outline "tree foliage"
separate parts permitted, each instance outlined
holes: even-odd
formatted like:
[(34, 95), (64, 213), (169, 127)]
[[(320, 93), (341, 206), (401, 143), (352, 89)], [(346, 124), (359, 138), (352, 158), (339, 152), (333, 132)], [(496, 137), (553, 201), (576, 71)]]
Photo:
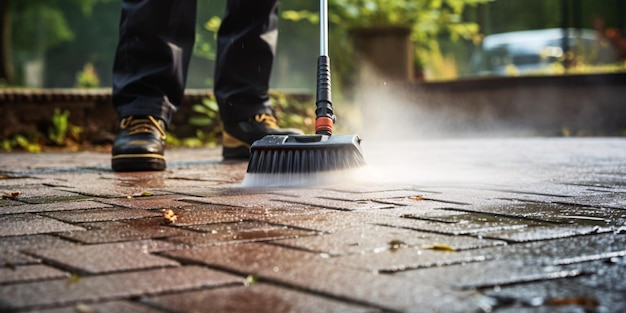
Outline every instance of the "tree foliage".
[(40, 58), (52, 49), (75, 39), (75, 30), (69, 24), (65, 8), (72, 6), (80, 8), (82, 14), (90, 14), (94, 5), (100, 2), (108, 2), (113, 0), (2, 0), (2, 21), (9, 21), (1, 25), (3, 37), (2, 43), (2, 68), (0, 80), (11, 82), (15, 81), (12, 70), (15, 64), (19, 64), (32, 59)]
[[(559, 27), (561, 23), (560, 0), (329, 0), (331, 25), (330, 51), (335, 74), (349, 81), (351, 73), (350, 63), (353, 58), (347, 32), (350, 27), (390, 25), (407, 25), (412, 27), (412, 36), (419, 58), (415, 61), (423, 63), (431, 62), (423, 51), (461, 47), (467, 50), (471, 42), (478, 42), (483, 34), (538, 28)], [(117, 41), (120, 7), (121, 0), (0, 0), (2, 29), (2, 48), (0, 52), (0, 84), (9, 76), (13, 66), (18, 78), (24, 62), (42, 56), (46, 61), (46, 87), (69, 87), (75, 85), (77, 74), (88, 64), (93, 64), (95, 72), (103, 85), (109, 85), (115, 48)], [(318, 2), (309, 0), (290, 0), (281, 2), (280, 32), (272, 86), (313, 90), (314, 86), (315, 61), (318, 50)], [(216, 49), (215, 30), (223, 13), (225, 1), (198, 0), (197, 43), (189, 72), (188, 87), (210, 87)], [(624, 5), (618, 0), (568, 0), (574, 3), (580, 3), (581, 26), (590, 28), (593, 16), (601, 17), (607, 25), (624, 30)], [(448, 44), (457, 41), (465, 44)]]

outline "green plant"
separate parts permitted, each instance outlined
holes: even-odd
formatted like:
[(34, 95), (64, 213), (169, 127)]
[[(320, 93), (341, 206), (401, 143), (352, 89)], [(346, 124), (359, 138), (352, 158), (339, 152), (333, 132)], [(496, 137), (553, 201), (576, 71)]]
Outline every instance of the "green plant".
[(52, 127), (49, 128), (48, 132), (48, 136), (50, 140), (54, 143), (58, 145), (62, 145), (65, 141), (66, 134), (68, 127), (68, 121), (70, 112), (66, 110), (62, 112), (59, 108), (55, 108), (52, 118)]
[(55, 144), (59, 146), (70, 145), (78, 141), (82, 132), (82, 128), (78, 126), (72, 125), (69, 121), (70, 112), (67, 110), (62, 111), (58, 108), (55, 108), (54, 112), (51, 119), (52, 125), (48, 130), (48, 138)]
[(88, 63), (84, 65), (84, 66), (82, 71), (77, 74), (76, 81), (76, 87), (81, 88), (95, 88), (100, 86), (100, 80), (98, 76), (92, 63)]
[(331, 0), (329, 3), (329, 19), (333, 24), (340, 25), (350, 28), (359, 27), (369, 27), (396, 26), (400, 25), (409, 26), (413, 24), (417, 21), (418, 16), (421, 5), (424, 1), (416, 0)]
[(214, 43), (218, 31), (221, 24), (221, 18), (218, 16), (213, 16), (208, 20), (204, 23), (202, 29), (196, 32), (196, 43), (194, 47), (194, 55), (209, 60), (215, 60), (216, 54), (216, 49)]
[(300, 129), (306, 132), (313, 129), (313, 125), (315, 120), (315, 114), (314, 110), (315, 106), (307, 99), (300, 100), (293, 96), (277, 91), (271, 91), (270, 96), (271, 100), (274, 105), (275, 114), (279, 122), (279, 126), (283, 127)]
[(14, 148), (18, 148), (32, 153), (40, 153), (42, 150), (42, 145), (35, 139), (30, 139), (23, 135), (18, 134), (10, 138), (3, 139), (0, 143), (0, 148), (4, 151), (11, 152)]
[[(415, 58), (414, 62), (417, 67), (430, 66), (431, 62), (439, 62), (430, 58), (440, 53), (438, 42), (441, 36), (448, 36), (454, 41), (462, 38), (476, 43), (480, 37), (478, 24), (463, 21), (462, 15), (467, 6), (475, 6), (493, 0), (329, 0), (329, 19), (333, 26), (333, 34), (343, 38), (338, 41), (341, 52), (330, 57), (335, 60), (339, 60), (344, 68), (338, 70), (341, 76), (340, 81), (350, 84), (351, 67), (347, 65), (351, 60), (343, 57), (350, 48), (343, 44), (350, 29), (361, 28), (395, 26), (403, 26), (411, 29), (411, 40), (415, 48)], [(312, 13), (308, 11), (286, 11), (282, 13), (282, 18), (294, 21), (302, 21), (317, 22), (317, 13)]]
[[(221, 24), (221, 17), (217, 16), (212, 16), (196, 32), (195, 44), (193, 50), (193, 54), (198, 57), (210, 61), (215, 61), (217, 49), (215, 43), (218, 31)], [(209, 77), (203, 82), (208, 86), (213, 86), (213, 79)]]
[(203, 127), (208, 128), (208, 132), (202, 133), (202, 138), (209, 142), (216, 142), (218, 133), (221, 131), (219, 120), (218, 105), (214, 97), (212, 96), (210, 97), (204, 98), (200, 104), (195, 104), (192, 108), (193, 111), (199, 114), (199, 115), (190, 118), (189, 122), (191, 125)]
[[(211, 96), (203, 99), (201, 103), (195, 104), (191, 109), (197, 114), (190, 118), (188, 122), (192, 125), (206, 130), (197, 129), (195, 137), (179, 139), (171, 134), (167, 134), (167, 145), (178, 146), (194, 147), (217, 144), (220, 140), (221, 129), (218, 104), (213, 96)], [(306, 99), (297, 99), (297, 97), (276, 91), (271, 91), (270, 94), (271, 101), (274, 105), (275, 113), (281, 127), (289, 127), (298, 128), (305, 131), (311, 129), (315, 119), (314, 106)]]

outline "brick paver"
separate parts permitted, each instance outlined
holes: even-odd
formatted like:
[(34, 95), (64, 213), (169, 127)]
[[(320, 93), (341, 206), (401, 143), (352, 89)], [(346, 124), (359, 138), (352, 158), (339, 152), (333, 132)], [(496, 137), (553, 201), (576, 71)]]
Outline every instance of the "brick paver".
[[(218, 149), (173, 149), (167, 153), (168, 168), (165, 172), (115, 173), (109, 170), (110, 154), (97, 152), (26, 154), (0, 154), (0, 190), (8, 196), (0, 201), (0, 312), (62, 313), (79, 312), (463, 312), (624, 312), (626, 263), (626, 141), (622, 139), (535, 139), (438, 140), (400, 143), (374, 143), (365, 151), (371, 168), (365, 169), (364, 181), (298, 188), (243, 188), (238, 185), (244, 177), (247, 162), (221, 162)], [(177, 217), (174, 222), (164, 219), (163, 209), (171, 209)], [(21, 192), (12, 200), (10, 192)]]
[(166, 292), (173, 292), (229, 284), (241, 283), (243, 278), (195, 266), (189, 266), (154, 270), (83, 277), (74, 277), (66, 279), (8, 285), (0, 286), (0, 303), (3, 309), (17, 309), (33, 307), (41, 307), (57, 305), (64, 305), (83, 302), (92, 302), (98, 300), (109, 300), (139, 296), (145, 294), (154, 294)]
[(14, 236), (35, 234), (52, 233), (67, 231), (72, 231), (83, 230), (82, 228), (53, 219), (31, 214), (19, 214), (21, 215), (6, 216), (0, 216), (0, 237), (9, 236)]
[(206, 313), (213, 312), (217, 313), (224, 312), (307, 312), (315, 313), (322, 312), (335, 312), (339, 313), (348, 312), (378, 312), (375, 309), (347, 303), (286, 288), (259, 283), (248, 286), (239, 286), (181, 293), (172, 295), (159, 296), (147, 299), (146, 303), (174, 311)]
[(47, 263), (54, 264), (59, 267), (71, 269), (74, 272), (82, 274), (98, 274), (112, 272), (147, 269), (158, 267), (163, 267), (180, 266), (177, 262), (153, 255), (149, 254), (149, 250), (147, 245), (142, 245), (141, 242), (134, 242), (130, 244), (127, 243), (86, 245), (79, 245), (72, 247), (51, 249), (31, 250), (30, 253), (42, 259)]
[(18, 266), (14, 265), (8, 266), (5, 265), (5, 267), (0, 269), (0, 285), (5, 284), (24, 282), (42, 280), (66, 277), (70, 274), (48, 266), (42, 265), (32, 265)]
[(85, 200), (83, 201), (64, 201), (48, 203), (36, 204), (14, 205), (8, 205), (0, 211), (0, 214), (34, 213), (60, 211), (83, 210), (101, 208), (107, 208), (112, 206), (102, 203), (89, 200)]

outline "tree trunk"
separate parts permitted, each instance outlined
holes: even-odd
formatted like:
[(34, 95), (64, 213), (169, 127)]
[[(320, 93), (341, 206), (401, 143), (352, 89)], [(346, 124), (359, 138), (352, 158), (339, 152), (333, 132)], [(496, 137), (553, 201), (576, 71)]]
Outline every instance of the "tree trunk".
[(0, 84), (8, 84), (10, 85), (14, 83), (14, 73), (12, 64), (11, 47), (11, 35), (12, 31), (10, 9), (10, 0), (0, 0), (0, 30), (1, 34), (0, 41)]
[[(388, 27), (360, 28), (352, 29), (350, 33), (357, 58), (357, 68), (360, 72), (359, 76), (366, 76), (368, 79), (375, 78), (381, 81), (389, 81), (406, 82), (414, 79), (413, 69), (414, 71), (413, 48), (410, 38), (411, 29), (407, 27), (397, 26), (390, 26)], [(370, 70), (375, 70), (371, 74)]]

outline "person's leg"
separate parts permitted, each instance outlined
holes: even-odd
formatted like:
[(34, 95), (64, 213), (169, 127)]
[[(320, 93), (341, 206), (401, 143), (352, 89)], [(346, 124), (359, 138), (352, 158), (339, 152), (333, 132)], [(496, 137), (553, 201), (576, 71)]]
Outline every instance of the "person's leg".
[(278, 18), (279, 0), (229, 0), (218, 35), (218, 50), (216, 62), (214, 91), (219, 105), (221, 118), (224, 123), (230, 123), (244, 120), (251, 116), (264, 113), (272, 113), (268, 93), (270, 76), (275, 53), (278, 31)]
[(119, 40), (116, 52), (113, 73), (113, 102), (120, 118), (139, 115), (150, 115), (163, 120), (169, 123), (172, 113), (180, 106), (183, 96), (188, 66), (193, 48), (195, 36), (196, 0), (179, 1), (175, 0), (124, 0), (122, 6)]
[(237, 159), (248, 158), (250, 144), (268, 134), (293, 134), (302, 132), (291, 129), (280, 129), (276, 124), (268, 93), (270, 76), (275, 53), (278, 30), (278, 20), (279, 0), (228, 0), (224, 17), (218, 33), (218, 48), (214, 84), (214, 91), (219, 107), (223, 128), (224, 157), (228, 159)]
[(163, 156), (165, 129), (169, 123), (172, 115), (181, 104), (187, 77), (187, 72), (195, 37), (196, 0), (124, 0), (122, 4), (119, 38), (113, 69), (113, 103), (120, 119), (120, 129), (113, 148), (112, 166), (115, 171), (159, 170), (165, 169), (165, 160)]

